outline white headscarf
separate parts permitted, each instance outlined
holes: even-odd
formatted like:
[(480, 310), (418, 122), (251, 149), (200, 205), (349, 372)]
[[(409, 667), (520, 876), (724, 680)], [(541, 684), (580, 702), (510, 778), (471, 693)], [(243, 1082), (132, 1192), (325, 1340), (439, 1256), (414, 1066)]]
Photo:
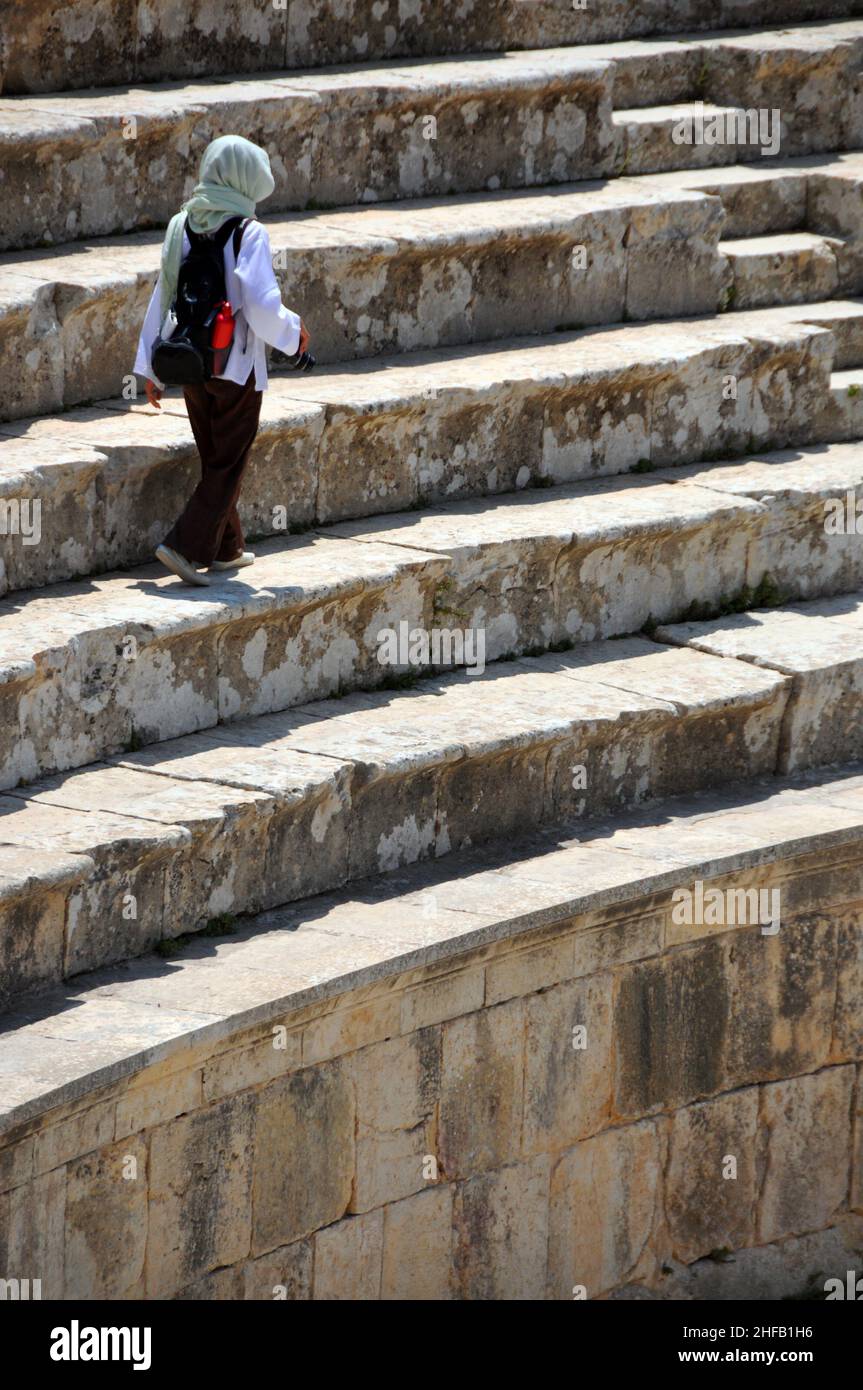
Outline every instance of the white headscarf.
[(257, 204), (273, 192), (275, 185), (267, 152), (242, 136), (226, 135), (218, 138), (209, 144), (202, 157), (198, 183), (191, 197), (169, 223), (162, 248), (161, 269), (161, 310), (163, 318), (174, 302), (182, 256), (183, 235), (187, 215), (192, 231), (199, 233), (214, 233), (229, 217), (252, 217)]

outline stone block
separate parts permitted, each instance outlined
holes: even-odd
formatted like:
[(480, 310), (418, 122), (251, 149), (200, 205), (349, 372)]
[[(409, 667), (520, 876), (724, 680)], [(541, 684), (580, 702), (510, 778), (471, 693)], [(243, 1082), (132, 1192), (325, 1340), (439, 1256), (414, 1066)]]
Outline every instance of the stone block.
[(355, 1106), (353, 1089), (343, 1067), (338, 1064), (322, 1064), (270, 1084), (258, 1097), (254, 1133), (254, 1204), (252, 1250), (255, 1255), (298, 1241), (321, 1227), (339, 1220), (348, 1211), (355, 1171)]
[(63, 977), (68, 900), (92, 863), (85, 857), (51, 855), (22, 846), (0, 845), (0, 900), (3, 926), (0, 930), (0, 1000), (10, 999), (20, 991), (40, 984), (55, 983)]
[(48, 0), (8, 0), (5, 6), (3, 43), (0, 52), (3, 76), (2, 91), (11, 92), (57, 91), (68, 86), (86, 87), (97, 81), (119, 85), (133, 78), (136, 41), (135, 13), (138, 0), (94, 0), (93, 5), (74, 3), (58, 11)]
[(734, 932), (734, 943), (730, 950), (726, 982), (730, 1004), (725, 1053), (725, 1087), (792, 1075), (823, 1066), (830, 1057), (836, 999), (836, 926), (829, 916), (814, 915), (782, 927), (775, 936), (762, 935), (758, 927)]
[(424, 1160), (435, 1159), (436, 1122), (441, 1080), (440, 1035), (438, 1028), (428, 1028), (407, 1037), (363, 1049), (352, 1058), (351, 1072), (355, 1088), (357, 1123), (356, 1148), (356, 1175), (351, 1203), (352, 1210), (362, 1212), (393, 1202), (423, 1189), (429, 1180)]
[(498, 1168), (518, 1157), (522, 1119), (525, 1014), (523, 1001), (517, 1000), (442, 1025), (442, 1058), (439, 1151), (440, 1174), (448, 1179), (465, 1178), (491, 1168)]
[(401, 998), (400, 1031), (406, 1034), (446, 1020), (473, 1013), (483, 1006), (485, 991), (485, 975), (482, 969), (459, 969), (433, 978), (405, 991)]
[(163, 1296), (182, 1288), (213, 1269), (234, 1263), (248, 1256), (252, 1213), (252, 1165), (254, 1138), (254, 1107), (251, 1097), (244, 1096), (174, 1120), (152, 1131), (150, 1154), (150, 1217), (146, 1273), (148, 1296)]
[[(724, 217), (721, 202), (694, 193), (688, 200), (666, 204), (659, 201), (634, 209), (630, 225), (627, 247), (626, 315), (629, 320), (655, 318), (657, 304), (663, 304), (663, 316), (673, 317), (715, 311), (721, 303), (723, 294), (731, 283), (731, 271), (716, 252)], [(682, 243), (686, 248), (686, 256), (681, 256)]]
[(526, 1026), (523, 1152), (556, 1152), (606, 1126), (611, 1121), (614, 1047), (612, 1028), (612, 976), (603, 974), (544, 990), (525, 1001)]
[(221, 1099), (222, 1095), (205, 1095), (202, 1090), (202, 1069), (176, 1072), (151, 1084), (130, 1085), (116, 1101), (115, 1136), (118, 1140), (165, 1123), (181, 1115), (195, 1111), (209, 1100)]
[(657, 1122), (645, 1121), (597, 1135), (575, 1146), (556, 1163), (551, 1174), (549, 1222), (549, 1294), (554, 1299), (569, 1300), (581, 1295), (593, 1300), (639, 1272), (656, 1224), (661, 1198), (663, 1146)]
[(340, 1300), (359, 1301), (377, 1300), (380, 1295), (384, 1211), (378, 1210), (345, 1219), (317, 1232), (315, 1237), (313, 1298), (317, 1300), (334, 1301)]
[(303, 1301), (311, 1299), (313, 1256), (313, 1240), (303, 1240), (273, 1251), (248, 1262), (243, 1269), (243, 1298), (247, 1300), (270, 1301)]
[(139, 1136), (127, 1138), (69, 1164), (65, 1222), (66, 1262), (65, 1298), (72, 1300), (112, 1300), (137, 1295), (143, 1274), (148, 1241), (148, 1158), (146, 1145)]
[(504, 952), (496, 959), (490, 961), (486, 968), (486, 1002), (491, 1006), (506, 1000), (531, 994), (571, 978), (574, 973), (574, 933), (564, 931), (559, 939), (548, 940), (525, 949), (511, 949)]
[(443, 1301), (453, 1298), (452, 1244), (453, 1240), (453, 1188), (449, 1185), (440, 1185), (388, 1205), (384, 1211), (383, 1257), (381, 1287), (381, 1299), (397, 1301)]
[(309, 1023), (303, 1031), (302, 1043), (303, 1063), (307, 1066), (332, 1058), (355, 1052), (400, 1033), (401, 998), (394, 990), (388, 993), (377, 994), (353, 1006), (326, 1013)]
[(265, 1084), (299, 1068), (301, 1061), (301, 1033), (297, 1031), (277, 1035), (270, 1031), (250, 1046), (230, 1050), (211, 1059), (203, 1069), (202, 1094), (205, 1103), (219, 1100), (250, 1088)]
[(33, 1175), (33, 1159), (36, 1137), (33, 1133), (23, 1137), (18, 1141), (6, 1141), (0, 1152), (0, 1193), (4, 1193), (13, 1188), (23, 1186)]
[(0, 1278), (20, 1280), (41, 1280), (41, 1298), (59, 1300), (64, 1296), (65, 1237), (65, 1217), (67, 1176), (65, 1168), (59, 1168), (0, 1196)]
[(473, 1301), (515, 1301), (538, 1300), (545, 1297), (549, 1232), (549, 1159), (542, 1155), (530, 1163), (481, 1174), (457, 1185), (453, 1199), (454, 1275), (458, 1298)]
[(653, 961), (622, 967), (616, 992), (613, 1027), (616, 1049), (615, 1110), (622, 1116), (636, 1118), (655, 1109), (673, 1109), (721, 1089), (731, 998), (726, 949), (720, 941), (713, 940)]
[(104, 1148), (115, 1136), (115, 1101), (107, 1101), (81, 1110), (58, 1123), (44, 1127), (35, 1136), (34, 1165), (35, 1172), (42, 1173), (57, 1168), (67, 1162)]
[(848, 1200), (851, 1153), (851, 1104), (855, 1067), (842, 1066), (764, 1086), (761, 1122), (768, 1128), (767, 1169), (758, 1207), (758, 1243), (764, 1243), (830, 1226)]
[(687, 1265), (718, 1250), (734, 1251), (753, 1243), (755, 1207), (761, 1172), (759, 1109), (758, 1087), (748, 1088), (678, 1110), (671, 1119), (669, 1159), (665, 1177), (665, 1210), (673, 1256)]

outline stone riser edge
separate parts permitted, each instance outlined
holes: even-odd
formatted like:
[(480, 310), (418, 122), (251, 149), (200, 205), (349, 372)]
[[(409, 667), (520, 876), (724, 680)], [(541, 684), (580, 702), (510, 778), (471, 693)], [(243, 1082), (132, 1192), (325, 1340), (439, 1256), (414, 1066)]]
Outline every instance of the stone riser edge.
[(615, 138), (611, 120), (612, 64), (586, 62), (564, 54), (532, 65), (527, 59), (443, 71), (442, 79), (425, 67), (393, 73), (358, 72), (326, 84), (297, 85), (303, 80), (275, 75), (203, 102), (187, 91), (155, 102), (147, 92), (104, 99), (83, 116), (50, 104), (25, 106), (9, 116), (0, 145), (6, 192), (0, 211), (0, 251), (66, 242), (88, 237), (163, 226), (194, 190), (201, 153), (226, 125), (268, 150), (277, 187), (266, 203), (271, 211), (328, 207), (495, 189), (534, 187), (603, 176), (612, 172)]
[[(712, 469), (674, 486), (674, 474), (561, 497), (541, 490), (514, 512), (509, 534), (477, 518), (475, 538), (470, 536), (471, 515), (441, 513), (427, 541), (409, 524), (381, 535), (348, 527), (294, 541), (259, 556), (256, 589), (212, 588), (192, 611), (185, 593), (168, 591), (154, 622), (147, 573), (119, 582), (94, 605), (78, 592), (67, 595), (68, 613), (56, 596), (34, 597), (47, 621), (56, 613), (53, 641), (40, 645), (39, 628), (20, 623), (21, 645), (5, 658), (0, 703), (7, 738), (0, 746), (0, 783), (5, 790), (128, 750), (382, 685), (399, 676), (415, 680), (433, 663), (382, 647), (382, 633), (482, 632), (487, 663), (636, 634), (652, 624), (680, 622), (693, 603), (720, 611), (766, 581), (784, 602), (848, 593), (863, 587), (863, 560), (855, 533), (826, 536), (826, 501), (860, 487), (860, 466), (852, 452), (822, 485), (814, 469), (802, 488), (797, 477), (783, 496), (781, 462), (776, 469), (776, 493), (755, 500), (758, 485), (771, 487), (770, 464), (738, 494), (727, 469), (711, 487)], [(467, 645), (444, 661), (445, 669), (475, 662)], [(582, 535), (574, 527), (580, 501), (587, 515)]]
[[(672, 925), (670, 893), (654, 884), (622, 904), (579, 905), (573, 917), (481, 946), (434, 965), (403, 957), (373, 983), (334, 981), (327, 1002), (275, 1001), (252, 1022), (239, 1015), (212, 1032), (187, 1034), (169, 1055), (139, 1055), (134, 1073), (38, 1114), (9, 1131), (0, 1157), (6, 1276), (43, 1279), (43, 1298), (160, 1297), (272, 1298), (286, 1284), (289, 1297), (571, 1298), (578, 1283), (594, 1298), (639, 1282), (661, 1297), (668, 1266), (689, 1265), (722, 1248), (735, 1251), (841, 1226), (859, 1251), (858, 1226), (843, 1215), (861, 1209), (860, 1012), (856, 930), (863, 871), (857, 838), (784, 863), (775, 848), (754, 867), (711, 878), (711, 886), (780, 889), (782, 929), (770, 940), (751, 927), (725, 932)], [(624, 1235), (610, 1256), (601, 1231), (626, 1211)], [(678, 885), (717, 871), (716, 861), (675, 875)], [(800, 958), (807, 960), (805, 1011), (797, 1009)], [(204, 1157), (210, 1177), (203, 1196), (192, 1178)], [(737, 1157), (737, 1180), (724, 1181), (721, 1156)], [(587, 1028), (587, 1048), (573, 1049), (573, 1027)], [(814, 1272), (802, 1265), (798, 1293)], [(640, 1018), (651, 1020), (647, 1051)], [(845, 1279), (846, 1267), (821, 1273)]]
[[(850, 436), (855, 424), (830, 393), (831, 370), (838, 361), (863, 353), (863, 337), (854, 317), (834, 330), (797, 325), (736, 333), (732, 318), (719, 321), (727, 340), (676, 345), (644, 350), (644, 359), (578, 370), (579, 340), (574, 340), (569, 362), (542, 367), (542, 350), (526, 340), (503, 356), (497, 381), (480, 359), (420, 361), (393, 400), (363, 403), (364, 381), (346, 373), (342, 402), (332, 387), (316, 402), (313, 384), (302, 393), (291, 379), (280, 378), (270, 397), (254, 447), (239, 509), (249, 538), (262, 538), (350, 519), (427, 506), (459, 497), (477, 497), (623, 474), (646, 463), (656, 470)], [(84, 415), (44, 426), (26, 442), (14, 443), (14, 426), (7, 426), (7, 471), (0, 478), (0, 503), (30, 515), (39, 503), (41, 540), (33, 546), (21, 530), (10, 535), (0, 573), (0, 593), (39, 587), (148, 561), (198, 480), (199, 460), (181, 403), (170, 400), (158, 421), (109, 402), (98, 408), (115, 439), (127, 412), (128, 432), (114, 449), (99, 449), (99, 416)]]
[[(412, 352), (654, 317), (659, 303), (663, 319), (716, 312), (731, 294), (732, 273), (717, 247), (724, 219), (718, 199), (689, 191), (665, 193), (659, 207), (645, 188), (633, 189), (632, 197), (583, 194), (522, 204), (522, 218), (507, 199), (501, 225), (495, 225), (495, 204), (485, 205), (486, 226), (478, 236), (475, 203), (464, 206), (465, 226), (459, 229), (448, 215), (435, 219), (435, 208), (398, 217), (348, 214), (330, 225), (320, 216), (270, 228), (275, 272), (285, 301), (301, 312), (313, 338), (316, 358), (321, 366), (399, 352)], [(141, 325), (158, 268), (158, 246), (132, 260), (109, 244), (99, 276), (87, 283), (90, 257), (82, 259), (78, 285), (67, 257), (57, 282), (41, 280), (51, 261), (8, 264), (9, 303), (0, 325), (1, 419), (41, 415), (127, 390)], [(837, 292), (852, 294), (863, 287), (863, 267), (845, 262)]]
[[(202, 929), (219, 917), (259, 912), (396, 868), (569, 818), (615, 814), (643, 802), (776, 772), (790, 681), (774, 673), (727, 663), (738, 684), (708, 705), (685, 708), (592, 681), (585, 689), (573, 684), (572, 701), (586, 700), (590, 714), (540, 720), (529, 733), (522, 725), (462, 745), (460, 756), (438, 746), (415, 759), (384, 750), (375, 766), (360, 752), (338, 754), (339, 740), (315, 740), (320, 729), (302, 725), (274, 755), (282, 770), (277, 791), (271, 761), (229, 757), (218, 741), (184, 745), (183, 753), (203, 756), (205, 765), (166, 764), (159, 748), (77, 774), (100, 779), (93, 791), (62, 778), (2, 798), (6, 844), (33, 858), (29, 872), (4, 882), (0, 940), (3, 950), (2, 989), (6, 998), (152, 949), (161, 940)], [(690, 681), (717, 681), (718, 662), (687, 651), (683, 667)], [(649, 661), (659, 653), (657, 645), (639, 640), (604, 651), (608, 659), (623, 655)], [(48, 873), (38, 857), (62, 859), (62, 874)], [(572, 775), (572, 764), (585, 767), (584, 783)], [(90, 806), (91, 823), (79, 819), (82, 805)], [(605, 702), (602, 719), (595, 714), (598, 696)]]
[[(353, 0), (348, 10), (343, 0), (292, 0), (278, 10), (269, 0), (226, 0), (220, 5), (221, 29), (216, 33), (195, 24), (195, 10), (167, 16), (148, 10), (145, 42), (136, 25), (137, 0), (123, 0), (101, 16), (98, 28), (83, 39), (76, 33), (77, 13), (86, 1), (80, 0), (59, 12), (49, 0), (26, 0), (26, 24), (10, 22), (0, 48), (0, 91), (11, 94), (247, 72), (402, 57), (425, 57), (447, 53), (607, 42), (653, 34), (765, 25), (771, 20), (763, 2), (754, 6), (750, 0), (724, 0), (718, 14), (715, 0), (640, 0), (637, 10), (626, 0), (578, 10), (549, 1), (528, 6), (501, 0), (460, 0), (455, 8), (434, 0), (415, 0), (410, 20), (402, 17), (396, 0)], [(781, 25), (855, 15), (863, 10), (860, 0), (782, 0), (774, 17)]]
[[(225, 90), (223, 103), (210, 90), (180, 89), (173, 106), (163, 90), (72, 99), (48, 98), (6, 103), (1, 141), (11, 214), (0, 213), (0, 249), (13, 250), (163, 225), (192, 191), (196, 159), (211, 139), (224, 131), (223, 106), (232, 111), (232, 125), (269, 150), (277, 188), (267, 203), (271, 210), (295, 210), (506, 188), (531, 188), (581, 179), (733, 164), (755, 154), (751, 136), (735, 129), (720, 140), (679, 139), (679, 113), (662, 106), (612, 115), (616, 63), (578, 58), (578, 48), (561, 48), (463, 67), (409, 66), (395, 72), (358, 69), (327, 82), (275, 72)], [(845, 99), (845, 89), (854, 87), (855, 42), (839, 43), (813, 58), (809, 47), (794, 50), (795, 74), (759, 68), (750, 51), (720, 50), (706, 54), (712, 86), (723, 105), (708, 109), (744, 117), (747, 110), (781, 111), (781, 138), (770, 147), (770, 159), (855, 148), (863, 139), (856, 101)]]
[[(525, 203), (523, 225), (512, 224), (509, 204), (504, 226), (494, 226), (494, 204), (488, 204), (488, 236), (462, 235), (444, 218), (434, 239), (423, 225), (423, 211), (376, 224), (354, 214), (320, 224), (321, 245), (296, 245), (318, 222), (270, 229), (275, 268), (285, 300), (301, 310), (311, 330), (318, 362), (325, 364), (482, 341), (654, 317), (661, 302), (663, 318), (709, 313), (735, 302), (735, 269), (718, 247), (719, 236), (742, 235), (770, 209), (776, 221), (834, 237), (835, 287), (829, 293), (852, 296), (863, 288), (857, 177), (810, 172), (758, 184), (718, 190), (727, 224), (715, 199), (693, 190), (660, 189), (662, 207), (645, 205), (651, 179), (630, 180), (632, 207), (621, 192), (619, 205), (578, 210), (576, 196), (568, 223), (564, 195), (543, 207), (555, 226), (531, 224), (532, 205)], [(45, 278), (51, 262), (15, 262), (8, 266), (0, 346), (4, 386), (0, 417), (13, 419), (49, 413), (101, 397), (119, 395), (127, 383), (143, 316), (156, 273), (157, 246), (129, 260), (108, 246), (102, 279), (88, 280), (89, 263), (82, 259), (78, 283), (69, 257), (57, 282)], [(547, 287), (542, 296), (526, 297), (523, 287), (540, 281)], [(510, 274), (517, 258), (519, 276)]]

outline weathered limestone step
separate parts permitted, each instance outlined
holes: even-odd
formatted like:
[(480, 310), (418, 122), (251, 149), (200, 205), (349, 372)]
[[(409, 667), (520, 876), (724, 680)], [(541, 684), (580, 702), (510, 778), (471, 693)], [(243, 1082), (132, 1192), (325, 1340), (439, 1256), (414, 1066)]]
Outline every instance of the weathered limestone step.
[[(0, 1228), (10, 1273), (40, 1277), (42, 1295), (57, 1299), (492, 1299), (570, 1298), (577, 1279), (595, 1296), (700, 1295), (754, 1297), (803, 1296), (863, 1250), (860, 1174), (861, 962), (856, 914), (863, 877), (860, 775), (739, 787), (735, 793), (668, 802), (613, 821), (561, 825), (494, 850), (466, 853), (250, 921), (231, 937), (186, 944), (171, 961), (153, 956), (124, 969), (102, 970), (12, 1008), (0, 1044)], [(733, 1192), (717, 1171), (715, 1154), (735, 1153), (739, 1167)], [(718, 1248), (740, 1251), (738, 1264), (715, 1263)], [(682, 921), (678, 901), (687, 891), (696, 910)], [(730, 1288), (704, 1270), (731, 1269)]]
[[(771, 555), (770, 564), (755, 563), (746, 584), (752, 589), (758, 582), (757, 575), (769, 572), (773, 584), (786, 599), (811, 599), (861, 588), (853, 579), (861, 546), (855, 531), (830, 527), (829, 521), (846, 502), (849, 494), (860, 491), (860, 484), (854, 481), (855, 472), (863, 463), (863, 448), (856, 442), (822, 445), (767, 454), (728, 465), (679, 469), (673, 476), (683, 486), (706, 490), (742, 501), (747, 499), (768, 511), (764, 542)], [(784, 536), (781, 548), (775, 545), (776, 534)]]
[(615, 93), (618, 171), (639, 172), (728, 164), (742, 158), (798, 155), (858, 147), (863, 136), (859, 104), (863, 50), (863, 22), (853, 20), (779, 31), (715, 37), (701, 42), (698, 52), (701, 64), (695, 88), (686, 95), (698, 101), (680, 102), (680, 89), (684, 70), (682, 60), (655, 52), (653, 61), (660, 74), (665, 60), (671, 64), (671, 79), (655, 84), (656, 104), (647, 105), (652, 87), (644, 83), (645, 97), (626, 110), (623, 102), (631, 87), (621, 83), (621, 97)]
[(845, 300), (830, 300), (803, 306), (784, 305), (756, 311), (743, 311), (733, 316), (733, 320), (744, 332), (751, 321), (764, 328), (775, 327), (781, 324), (804, 323), (829, 330), (834, 335), (835, 349), (834, 368), (839, 371), (863, 364), (863, 299), (852, 298)]
[[(188, 737), (0, 797), (1, 916), (0, 948), (7, 994), (151, 949), (161, 939), (196, 930), (222, 914), (255, 912), (394, 868), (575, 816), (607, 814), (642, 801), (769, 773), (775, 768), (789, 682), (782, 675), (696, 652), (634, 638), (586, 646), (577, 652), (498, 664), (481, 675), (461, 673), (421, 680), (410, 692), (356, 694)], [(80, 864), (79, 882), (59, 881), (55, 863), (42, 885), (40, 860), (21, 866), (22, 851), (33, 847), (69, 870), (72, 859)]]
[[(859, 209), (863, 157), (857, 154), (763, 167), (645, 176), (545, 190), (420, 200), (269, 220), (276, 274), (286, 300), (300, 306), (314, 334), (316, 355), (321, 362), (553, 329), (562, 326), (711, 311), (727, 300), (731, 269), (718, 255), (719, 211), (705, 193), (721, 199), (727, 238), (798, 229), (829, 234), (836, 265), (835, 291), (847, 296), (863, 288)], [(161, 236), (151, 232), (8, 255), (0, 265), (0, 373), (4, 382), (0, 416), (12, 418), (54, 410), (120, 391), (132, 360), (148, 296), (157, 274)], [(523, 287), (543, 281), (548, 292), (529, 297)]]
[[(278, 218), (268, 223), (276, 273), (285, 301), (301, 310), (313, 336), (316, 357), (323, 363), (585, 325), (715, 312), (730, 284), (729, 269), (716, 253), (723, 217), (717, 200), (685, 189), (657, 194), (647, 180), (564, 186), (549, 193), (488, 194)], [(34, 415), (120, 392), (128, 381), (144, 311), (158, 272), (161, 238), (151, 233), (9, 256), (0, 267), (0, 419)]]
[(840, 372), (834, 372), (831, 376), (831, 408), (830, 413), (831, 435), (834, 439), (863, 439), (863, 368), (857, 367)]
[(0, 100), (0, 164), (4, 169), (4, 197), (0, 215), (0, 248), (18, 248), (163, 225), (195, 187), (200, 154), (209, 141), (229, 127), (268, 149), (277, 185), (268, 209), (295, 209), (563, 182), (606, 174), (612, 165), (611, 65), (584, 62), (575, 50), (549, 49), (529, 53), (409, 63), (399, 68), (366, 65), (318, 73), (265, 74), (250, 80)]
[(760, 28), (746, 33), (678, 34), (671, 38), (631, 39), (615, 43), (580, 45), (582, 57), (614, 63), (614, 106), (619, 109), (666, 106), (697, 100), (746, 108), (779, 107), (786, 122), (782, 137), (808, 141), (818, 128), (821, 149), (856, 143), (853, 134), (859, 127), (838, 94), (841, 89), (852, 95), (858, 88), (863, 21), (848, 18), (779, 29)]
[(756, 153), (747, 143), (727, 141), (710, 144), (690, 138), (675, 140), (675, 133), (682, 131), (686, 120), (698, 114), (707, 122), (724, 122), (729, 126), (741, 119), (745, 124), (745, 112), (739, 108), (708, 103), (665, 103), (654, 106), (616, 109), (612, 115), (616, 139), (616, 157), (615, 172), (618, 176), (637, 175), (733, 164)]
[[(719, 249), (729, 262), (733, 272), (732, 302), (735, 308), (745, 309), (765, 307), (776, 304), (792, 304), (829, 298), (840, 291), (838, 261), (835, 240), (806, 232), (790, 232), (751, 238), (722, 241)], [(863, 289), (862, 284), (854, 286), (855, 290)]]
[(370, 60), (513, 48), (598, 43), (681, 29), (706, 30), (773, 22), (781, 25), (858, 14), (861, 0), (692, 0), (620, 0), (582, 9), (542, 0), (412, 0), (409, 9), (395, 0), (303, 0), (277, 7), (269, 0), (221, 0), (218, 25), (208, 10), (178, 4), (154, 11), (140, 7), (136, 0), (119, 0), (95, 8), (86, 0), (71, 0), (59, 10), (46, 0), (6, 0), (10, 17), (0, 40), (0, 91), (23, 93), (191, 77)]
[[(457, 351), (412, 354), (316, 373), (312, 378), (276, 377), (264, 399), (261, 427), (241, 501), (244, 523), (253, 537), (447, 500), (698, 461), (805, 443), (826, 409), (831, 419), (830, 367), (863, 346), (863, 304), (848, 302), (806, 306), (805, 315), (826, 318), (832, 331), (798, 324), (774, 310), (660, 324), (630, 325), (545, 339), (523, 339)], [(30, 588), (149, 559), (194, 486), (199, 464), (182, 402), (166, 399), (161, 412), (117, 401), (55, 417), (0, 427), (0, 491), (7, 534), (0, 564), (0, 591)]]
[[(737, 599), (744, 587), (754, 591), (769, 576), (769, 589), (777, 596), (803, 598), (846, 592), (857, 587), (855, 575), (863, 573), (863, 556), (855, 528), (829, 524), (863, 482), (863, 451), (859, 444), (839, 443), (778, 451), (725, 464), (698, 465), (654, 473), (652, 477), (591, 484), (527, 496), (455, 503), (412, 515), (344, 523), (322, 534), (385, 546), (409, 545), (422, 552), (450, 557), (445, 603), (468, 623), (485, 631), (489, 659), (529, 648), (531, 632), (549, 648), (561, 642), (585, 642), (640, 630), (657, 619), (657, 605), (681, 612), (690, 605), (707, 609)], [(546, 572), (540, 566), (540, 555), (550, 540), (555, 560)]]
[[(758, 611), (735, 615), (705, 623), (689, 623), (661, 627), (656, 634), (659, 639), (752, 663), (792, 677), (780, 753), (780, 770), (789, 772), (806, 767), (854, 761), (863, 757), (863, 596), (859, 592), (771, 611)], [(828, 526), (856, 527), (858, 520), (856, 498), (842, 498), (828, 513)]]
[(863, 24), (859, 18), (713, 38), (705, 41), (703, 85), (706, 98), (744, 109), (769, 108), (781, 117), (781, 150), (787, 155), (851, 148), (863, 144), (860, 107)]
[[(0, 149), (6, 169), (6, 193), (16, 212), (0, 213), (0, 249), (46, 244), (162, 224), (194, 186), (197, 158), (207, 141), (229, 124), (269, 148), (277, 179), (273, 208), (301, 208), (432, 194), (552, 183), (622, 171), (633, 173), (729, 164), (760, 153), (795, 155), (863, 145), (859, 95), (863, 20), (715, 39), (605, 48), (545, 48), (447, 61), (409, 61), (399, 67), (364, 66), (288, 74), (272, 71), (247, 79), (83, 93), (0, 98)], [(708, 100), (687, 105), (675, 100), (689, 84)], [(708, 125), (683, 135), (676, 129), (688, 114)], [(661, 97), (659, 105), (626, 107), (625, 102)]]
[(741, 163), (710, 170), (686, 169), (652, 174), (643, 178), (657, 191), (691, 190), (713, 194), (721, 199), (726, 216), (724, 235), (729, 238), (744, 238), (803, 230), (846, 238), (860, 235), (859, 188), (863, 175), (863, 156), (858, 149), (841, 153), (789, 160), (757, 159), (751, 163)]
[[(738, 463), (445, 504), (437, 508), (341, 525), (291, 541), (264, 543), (254, 569), (216, 580), (208, 591), (190, 590), (157, 567), (31, 592), (0, 601), (0, 783), (3, 787), (228, 721), (278, 710), (428, 668), (467, 664), (635, 632), (648, 623), (675, 621), (698, 603), (712, 611), (765, 584), (788, 599), (826, 595), (863, 586), (863, 553), (855, 536), (838, 536), (825, 545), (824, 516), (827, 502), (863, 485), (863, 450), (847, 444), (776, 454)], [(465, 642), (446, 654), (391, 648), (389, 634), (456, 630)]]
[[(863, 780), (858, 767), (675, 799), (603, 822), (586, 820), (513, 836), (504, 849), (468, 847), (435, 864), (419, 864), (388, 874), (372, 885), (358, 885), (259, 916), (224, 939), (188, 944), (169, 963), (154, 957), (84, 975), (74, 984), (12, 1006), (0, 1037), (0, 1132), (15, 1140), (18, 1127), (153, 1067), (161, 1079), (185, 1057), (221, 1052), (226, 1039), (254, 1031), (264, 1042), (290, 1009), (309, 1011), (349, 991), (385, 982), (396, 973), (455, 962), (469, 950), (487, 947), (492, 961), (496, 943), (560, 929), (578, 915), (585, 917), (585, 934), (576, 958), (589, 973), (601, 942), (586, 927), (616, 907), (626, 928), (625, 904), (709, 879), (756, 886), (772, 866), (788, 865), (790, 893), (783, 910), (794, 916), (794, 868), (854, 858), (863, 840)], [(606, 933), (601, 962), (637, 960), (680, 943), (687, 931), (668, 923), (657, 935), (655, 913), (623, 941)], [(565, 969), (570, 960), (550, 942), (521, 959), (516, 968), (541, 983), (555, 983), (554, 968)], [(499, 1003), (516, 977), (512, 964), (491, 967), (490, 1003)], [(853, 1019), (858, 1009), (850, 970), (840, 994)], [(692, 937), (712, 929), (693, 927)]]

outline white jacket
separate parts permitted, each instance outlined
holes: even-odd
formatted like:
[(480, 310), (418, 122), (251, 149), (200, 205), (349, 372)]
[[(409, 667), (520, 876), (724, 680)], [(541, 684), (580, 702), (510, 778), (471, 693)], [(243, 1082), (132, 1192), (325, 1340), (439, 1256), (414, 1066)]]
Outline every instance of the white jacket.
[[(253, 368), (256, 390), (265, 390), (268, 384), (265, 345), (269, 345), (290, 356), (299, 349), (301, 317), (284, 307), (273, 270), (271, 249), (267, 231), (259, 221), (251, 221), (244, 228), (238, 259), (234, 257), (233, 236), (228, 239), (224, 249), (226, 292), (235, 316), (234, 340), (223, 377), (244, 386)], [(163, 385), (155, 376), (152, 369), (152, 347), (162, 328), (160, 281), (158, 279), (143, 324), (133, 371), (137, 374), (152, 379), (160, 389)], [(184, 235), (182, 259), (188, 255), (190, 248), (188, 237)]]

